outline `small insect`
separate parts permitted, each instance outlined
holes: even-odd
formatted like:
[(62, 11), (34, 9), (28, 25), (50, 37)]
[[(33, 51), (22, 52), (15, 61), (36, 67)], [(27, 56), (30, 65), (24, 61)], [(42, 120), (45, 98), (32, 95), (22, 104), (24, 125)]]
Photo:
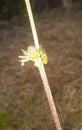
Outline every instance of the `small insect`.
[(30, 61), (34, 61), (36, 66), (37, 66), (37, 63), (38, 65), (41, 61), (43, 64), (47, 64), (48, 60), (48, 58), (45, 52), (42, 48), (41, 46), (39, 50), (35, 48), (37, 47), (33, 46), (30, 46), (26, 48), (28, 49), (26, 51), (22, 50), (22, 51), (24, 55), (25, 56), (19, 56), (21, 64), (22, 65), (24, 65), (25, 62)]

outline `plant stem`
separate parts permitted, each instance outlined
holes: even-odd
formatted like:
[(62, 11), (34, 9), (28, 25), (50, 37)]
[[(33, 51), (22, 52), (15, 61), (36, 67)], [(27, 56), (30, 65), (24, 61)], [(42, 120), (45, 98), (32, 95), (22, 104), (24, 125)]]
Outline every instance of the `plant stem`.
[(40, 46), (39, 48), (39, 42), (37, 34), (35, 25), (34, 21), (31, 7), (30, 2), (29, 0), (25, 0), (26, 6), (28, 13), (29, 18), (32, 31), (35, 45), (38, 50), (39, 50)]
[[(48, 98), (48, 101), (50, 106), (51, 112), (53, 116), (54, 120), (57, 130), (62, 130), (62, 129), (58, 115), (56, 109), (52, 95), (48, 81), (47, 77), (43, 63), (38, 67), (40, 74), (40, 75), (42, 79), (43, 83), (47, 98)], [(25, 0), (26, 5), (29, 17), (30, 22), (33, 35), (35, 45), (38, 50), (39, 50), (40, 46), (39, 47), (39, 42), (36, 30), (34, 21), (31, 8), (30, 1), (29, 0)]]
[(47, 77), (44, 66), (43, 67), (43, 63), (39, 68), (40, 75), (42, 79), (44, 87), (48, 101), (51, 111), (53, 117), (57, 130), (62, 130), (62, 129), (59, 118), (57, 112), (54, 102), (50, 88), (50, 87)]

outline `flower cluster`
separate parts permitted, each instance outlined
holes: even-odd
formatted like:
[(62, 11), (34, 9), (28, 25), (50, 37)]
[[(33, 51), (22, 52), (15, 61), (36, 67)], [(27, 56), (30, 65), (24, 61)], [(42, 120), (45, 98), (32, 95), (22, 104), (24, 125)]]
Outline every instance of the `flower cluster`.
[(29, 46), (26, 51), (24, 50), (22, 50), (23, 54), (23, 56), (19, 56), (20, 60), (18, 61), (20, 61), (22, 66), (23, 66), (25, 62), (29, 61), (33, 61), (35, 65), (36, 66), (37, 66), (38, 68), (39, 64), (44, 63), (42, 64), (47, 64), (48, 60), (46, 53), (44, 52), (42, 48), (38, 50), (37, 50), (35, 46)]

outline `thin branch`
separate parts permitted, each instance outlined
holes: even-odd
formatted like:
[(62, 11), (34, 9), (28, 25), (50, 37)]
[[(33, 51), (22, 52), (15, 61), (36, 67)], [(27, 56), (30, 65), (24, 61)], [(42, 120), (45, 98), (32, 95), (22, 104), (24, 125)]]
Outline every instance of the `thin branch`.
[[(52, 115), (54, 119), (54, 120), (57, 130), (62, 130), (62, 129), (58, 115), (56, 109), (52, 95), (48, 81), (47, 77), (43, 63), (42, 62), (38, 68), (43, 82), (44, 87), (46, 94), (50, 107)], [(34, 21), (31, 8), (30, 1), (29, 0), (25, 0), (26, 5), (29, 17), (30, 22), (33, 35), (35, 45), (38, 50), (39, 50), (40, 46), (39, 47), (39, 42), (36, 30)]]

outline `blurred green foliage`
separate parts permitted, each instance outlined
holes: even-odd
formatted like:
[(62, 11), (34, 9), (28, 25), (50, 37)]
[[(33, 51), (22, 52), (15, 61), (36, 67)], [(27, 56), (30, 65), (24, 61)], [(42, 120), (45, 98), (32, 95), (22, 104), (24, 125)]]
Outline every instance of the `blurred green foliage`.
[(15, 0), (17, 1), (13, 0), (1, 0), (0, 3), (0, 19), (3, 20), (10, 20), (17, 16), (17, 17), (20, 16), (24, 16), (24, 15), (26, 11), (25, 3), (24, 0)]
[(0, 110), (0, 128), (2, 128), (8, 126), (10, 118), (10, 116), (8, 112), (8, 111), (1, 109)]
[(16, 128), (22, 124), (22, 121), (16, 117), (17, 118), (13, 118), (13, 115), (12, 114), (12, 118), (10, 114), (7, 110), (1, 109), (0, 110), (0, 130), (3, 130), (11, 127), (15, 127)]

